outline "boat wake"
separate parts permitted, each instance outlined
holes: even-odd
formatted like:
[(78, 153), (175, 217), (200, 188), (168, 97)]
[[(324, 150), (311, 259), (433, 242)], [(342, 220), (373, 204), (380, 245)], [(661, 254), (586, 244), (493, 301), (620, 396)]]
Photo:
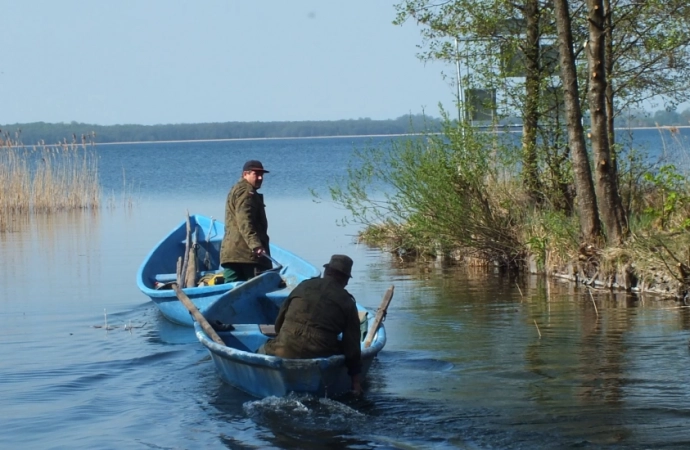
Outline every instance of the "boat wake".
[(329, 429), (349, 429), (356, 423), (365, 418), (364, 414), (336, 400), (323, 397), (316, 397), (312, 395), (291, 393), (284, 397), (271, 396), (258, 400), (246, 402), (243, 406), (245, 413), (258, 423), (270, 424), (279, 423), (299, 428), (312, 429), (316, 426), (323, 429), (325, 424)]

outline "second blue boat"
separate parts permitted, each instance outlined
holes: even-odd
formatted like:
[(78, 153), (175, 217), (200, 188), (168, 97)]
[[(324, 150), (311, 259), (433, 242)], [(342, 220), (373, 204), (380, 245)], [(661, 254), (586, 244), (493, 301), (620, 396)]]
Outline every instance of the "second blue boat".
[[(303, 280), (320, 276), (320, 271), (315, 266), (282, 247), (271, 244), (270, 251), (274, 268), (246, 282), (218, 283), (222, 272), (220, 265), (220, 246), (225, 231), (223, 223), (203, 215), (190, 215), (189, 223), (195, 242), (188, 242), (188, 220), (184, 220), (157, 244), (146, 257), (137, 274), (137, 284), (140, 290), (152, 300), (168, 320), (181, 325), (192, 326), (193, 320), (187, 309), (178, 299), (171, 285), (178, 282), (178, 261), (192, 248), (193, 260), (188, 262), (196, 268), (195, 284), (182, 290), (211, 324), (221, 319), (226, 323), (240, 324), (247, 323), (266, 323), (266, 318), (275, 317), (280, 306), (292, 290)], [(260, 301), (263, 308), (237, 308), (246, 301)], [(227, 306), (215, 305), (222, 296), (232, 301), (223, 301)], [(263, 317), (255, 317), (258, 310)]]

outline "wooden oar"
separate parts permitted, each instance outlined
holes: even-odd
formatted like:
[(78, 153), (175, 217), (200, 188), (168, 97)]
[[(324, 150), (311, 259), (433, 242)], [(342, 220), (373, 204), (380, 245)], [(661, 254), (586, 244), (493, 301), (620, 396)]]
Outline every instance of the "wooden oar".
[(181, 287), (189, 287), (186, 282), (188, 261), (189, 259), (189, 253), (191, 237), (191, 224), (189, 212), (187, 209), (186, 222), (186, 228), (185, 249), (183, 257), (183, 261), (181, 271), (181, 279), (178, 280), (178, 283), (181, 283)]
[(178, 298), (201, 326), (208, 336), (215, 342), (224, 346), (226, 345), (205, 318), (199, 311), (193, 303), (180, 288), (177, 284), (172, 284), (173, 288), (175, 291)]
[(192, 243), (189, 249), (189, 254), (187, 264), (187, 269), (185, 275), (185, 282), (184, 287), (192, 287), (196, 286), (197, 278), (197, 248), (198, 250), (197, 235), (198, 227), (195, 227), (192, 236)]
[(382, 302), (378, 310), (373, 323), (369, 330), (363, 347), (369, 348), (379, 327), (385, 316), (388, 307), (392, 298), (394, 291), (394, 287), (392, 284), (385, 293), (383, 297)]

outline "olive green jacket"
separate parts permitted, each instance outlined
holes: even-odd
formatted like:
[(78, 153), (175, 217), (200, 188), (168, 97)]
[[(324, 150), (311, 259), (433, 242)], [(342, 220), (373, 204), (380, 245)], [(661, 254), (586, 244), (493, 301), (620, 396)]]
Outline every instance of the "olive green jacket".
[[(360, 326), (357, 308), (353, 297), (332, 278), (325, 276), (303, 281), (293, 290), (281, 307), (275, 324), (276, 338), (269, 340), (264, 347), (266, 354), (288, 358), (309, 358), (326, 357), (344, 353), (349, 375), (354, 375), (360, 372), (361, 368)], [(342, 332), (342, 340), (337, 339)]]
[(253, 250), (261, 246), (269, 253), (269, 237), (267, 233), (268, 226), (263, 196), (256, 191), (251, 184), (244, 179), (240, 179), (230, 191), (227, 197), (225, 211), (225, 234), (221, 243), (220, 260), (221, 265), (227, 263), (252, 263), (271, 268), (271, 262), (266, 257), (257, 257)]

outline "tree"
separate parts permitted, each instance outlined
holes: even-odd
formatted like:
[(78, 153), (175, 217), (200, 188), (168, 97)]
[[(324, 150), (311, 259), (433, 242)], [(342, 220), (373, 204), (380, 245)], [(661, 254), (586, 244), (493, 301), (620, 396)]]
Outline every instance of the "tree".
[[(511, 72), (511, 60), (525, 59), (519, 72), (525, 72), (524, 90), (519, 90), (506, 97), (507, 108), (519, 106), (523, 127), (522, 144), (523, 180), (527, 193), (538, 203), (548, 196), (543, 190), (539, 165), (538, 130), (540, 115), (544, 113), (541, 98), (544, 85), (545, 72), (542, 64), (540, 43), (542, 35), (539, 0), (526, 0), (525, 6), (518, 6), (506, 0), (458, 0), (438, 3), (428, 0), (406, 0), (396, 6), (398, 13), (395, 23), (400, 25), (410, 17), (424, 26), (421, 31), (423, 39), (429, 48), (418, 56), (425, 61), (438, 59), (456, 63), (462, 57), (447, 42), (448, 37), (458, 39), (463, 43), (464, 58), (471, 63), (475, 76), (471, 77), (467, 74), (459, 82), (467, 88), (493, 89), (506, 88), (505, 79), (517, 75)], [(500, 53), (501, 71), (497, 72), (495, 55)], [(527, 38), (523, 37), (525, 31), (522, 19), (516, 18), (526, 16)], [(467, 109), (472, 106), (465, 102), (462, 108)]]
[[(586, 47), (586, 51), (588, 66), (588, 78), (589, 90), (588, 95), (594, 163), (595, 182), (599, 204), (599, 211), (606, 226), (606, 231), (608, 242), (615, 245), (622, 243), (622, 225), (620, 221), (622, 204), (618, 191), (618, 187), (609, 144), (611, 139), (608, 126), (608, 115), (606, 105), (606, 96), (608, 84), (605, 64), (606, 60), (605, 38), (607, 27), (603, 4), (603, 0), (587, 0), (589, 32), (589, 37)], [(559, 42), (567, 38), (565, 34), (559, 34)], [(565, 0), (558, 0), (562, 7), (567, 7)], [(566, 47), (561, 43), (561, 52)]]
[(601, 229), (596, 200), (587, 151), (585, 141), (579, 97), (579, 91), (573, 44), (571, 20), (567, 0), (554, 0), (560, 59), (561, 77), (563, 83), (569, 141), (572, 151), (573, 164), (580, 216), (581, 231), (585, 242), (594, 243), (600, 238)]
[[(627, 214), (620, 199), (614, 121), (621, 112), (633, 109), (652, 98), (660, 97), (671, 106), (690, 98), (690, 39), (690, 6), (683, 0), (588, 0), (584, 6), (581, 2), (526, 0), (516, 4), (507, 0), (452, 0), (441, 2), (429, 0), (404, 0), (397, 6), (396, 24), (412, 18), (422, 25), (422, 37), (428, 49), (419, 56), (423, 59), (441, 59), (452, 61), (457, 57), (443, 41), (460, 36), (470, 36), (466, 43), (467, 55), (471, 59), (475, 83), (502, 87), (506, 104), (512, 104), (520, 110), (523, 120), (522, 163), (524, 184), (529, 195), (541, 194), (555, 206), (557, 196), (567, 197), (563, 189), (545, 190), (549, 185), (537, 184), (535, 179), (554, 177), (551, 186), (563, 186), (569, 175), (555, 169), (553, 162), (570, 153), (580, 213), (585, 215), (582, 232), (586, 239), (592, 239), (597, 231), (595, 216), (601, 216), (606, 227), (606, 239), (615, 246), (626, 236)], [(524, 73), (522, 85), (509, 82), (509, 77), (496, 68), (491, 57), (497, 44), (512, 49), (522, 57)], [(560, 134), (559, 120), (550, 120), (550, 87), (562, 91), (568, 126), (568, 143), (550, 137)], [(594, 170), (595, 200), (585, 198), (592, 182), (586, 182), (581, 178), (587, 176), (588, 152), (583, 153), (582, 122), (575, 117), (590, 117)], [(560, 55), (560, 62), (570, 61), (572, 67), (550, 67), (545, 61), (544, 47), (554, 40), (557, 25), (569, 27), (567, 36), (558, 30), (560, 52), (572, 54)], [(580, 63), (577, 55), (586, 50), (586, 64)], [(512, 27), (501, 26), (508, 21), (513, 23)], [(560, 85), (551, 84), (558, 77)], [(587, 42), (587, 47), (575, 43)], [(563, 79), (566, 74), (573, 79)]]
[(523, 157), (523, 177), (528, 194), (534, 199), (542, 200), (542, 188), (539, 182), (539, 177), (537, 147), (537, 136), (539, 117), (540, 89), (541, 81), (540, 73), (541, 71), (539, 54), (540, 48), (540, 32), (539, 28), (540, 14), (538, 0), (526, 0), (523, 11), (526, 21), (526, 37), (523, 49), (525, 57), (525, 105), (523, 111), (523, 131), (522, 135)]

